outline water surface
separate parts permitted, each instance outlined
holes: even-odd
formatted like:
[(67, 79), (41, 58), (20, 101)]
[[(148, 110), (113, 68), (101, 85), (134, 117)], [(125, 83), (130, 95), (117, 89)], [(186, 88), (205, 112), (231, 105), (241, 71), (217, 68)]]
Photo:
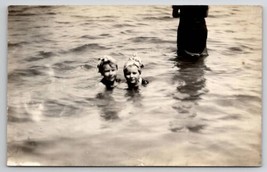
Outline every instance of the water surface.
[[(250, 166), (259, 165), (261, 161), (261, 130), (262, 26), (261, 8), (254, 6), (210, 6), (209, 15), (206, 20), (208, 29), (208, 57), (196, 63), (184, 63), (176, 60), (176, 32), (179, 19), (171, 18), (171, 6), (14, 6), (9, 8), (8, 25), (8, 134), (8, 165), (81, 166), (186, 166), (226, 166)], [(142, 76), (151, 82), (138, 93), (133, 94), (122, 87), (110, 92), (98, 88), (101, 77), (96, 68), (97, 59), (104, 55), (110, 55), (118, 60), (119, 76), (123, 78), (122, 67), (126, 60), (135, 52), (140, 56), (145, 66)]]

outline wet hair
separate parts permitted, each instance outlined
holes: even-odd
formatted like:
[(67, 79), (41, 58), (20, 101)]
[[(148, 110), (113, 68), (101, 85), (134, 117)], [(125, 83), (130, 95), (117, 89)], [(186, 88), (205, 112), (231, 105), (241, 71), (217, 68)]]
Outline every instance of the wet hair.
[(135, 55), (133, 55), (133, 56), (129, 58), (127, 62), (125, 64), (123, 70), (124, 74), (128, 69), (126, 69), (130, 66), (136, 66), (138, 70), (138, 71), (141, 75), (141, 70), (144, 66), (141, 61), (140, 57), (139, 57)]
[(103, 57), (98, 59), (99, 61), (97, 66), (98, 70), (98, 72), (102, 74), (104, 69), (104, 65), (109, 64), (107, 65), (113, 66), (117, 67), (115, 68), (118, 69), (118, 67), (117, 63), (115, 59), (109, 56), (105, 56)]

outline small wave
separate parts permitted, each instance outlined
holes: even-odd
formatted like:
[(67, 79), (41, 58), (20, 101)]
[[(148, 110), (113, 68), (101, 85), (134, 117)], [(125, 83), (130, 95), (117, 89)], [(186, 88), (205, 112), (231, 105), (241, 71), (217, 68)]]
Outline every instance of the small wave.
[(35, 66), (31, 66), (30, 69), (33, 69), (41, 71), (45, 71), (49, 69), (50, 68), (46, 66), (42, 66), (36, 65)]
[(36, 8), (47, 9), (52, 9), (53, 7), (54, 6), (46, 5), (40, 5), (36, 6)]
[(31, 62), (41, 60), (45, 58), (43, 57), (38, 56), (36, 57), (30, 57), (24, 60), (28, 61), (26, 62)]
[[(246, 45), (241, 45), (241, 48), (246, 50), (250, 50), (251, 51), (255, 49)], [(251, 39), (250, 41), (252, 41)]]
[(94, 36), (88, 35), (84, 35), (79, 38), (88, 39), (101, 39), (101, 37)]
[(27, 43), (29, 42), (21, 41), (23, 42), (13, 43), (8, 43), (8, 47), (21, 47), (23, 45), (29, 44)]
[(39, 51), (39, 55), (46, 58), (46, 57), (50, 57), (54, 55), (54, 53), (53, 52)]
[(200, 133), (200, 131), (204, 129), (204, 127), (205, 129), (207, 125), (203, 124), (202, 124), (193, 123), (189, 124), (186, 126), (189, 131), (196, 133)]
[[(24, 81), (25, 81), (30, 78), (32, 81), (33, 83), (34, 81), (34, 79), (33, 78), (41, 76), (42, 77), (47, 75), (48, 67), (44, 66), (33, 66), (26, 69), (17, 69), (13, 71), (8, 74), (8, 82), (20, 84), (17, 86), (23, 85)], [(45, 82), (48, 80), (42, 80)], [(32, 83), (28, 81), (26, 81), (29, 83)], [(40, 83), (43, 81), (39, 81)]]
[(113, 18), (117, 18), (119, 17), (108, 15), (106, 16), (102, 16), (102, 18), (110, 18), (115, 19)]
[(83, 22), (85, 23), (81, 23), (80, 26), (85, 27), (93, 25), (92, 24), (92, 22)]
[(230, 114), (223, 117), (218, 118), (221, 120), (240, 120), (241, 119), (241, 115), (239, 114)]
[(8, 122), (12, 122), (19, 123), (29, 122), (31, 121), (29, 117), (27, 117), (27, 116), (23, 111), (22, 109), (14, 108), (16, 107), (9, 106), (8, 109)]
[(228, 50), (226, 51), (224, 51), (223, 54), (228, 55), (239, 53), (243, 53), (243, 49), (242, 51), (241, 47), (230, 47), (226, 49)]
[(9, 13), (9, 16), (35, 16), (38, 14), (32, 13)]
[[(55, 15), (58, 13), (52, 12), (48, 12), (40, 10), (37, 12), (30, 12), (28, 11), (33, 10), (31, 9), (35, 7), (30, 7), (30, 8), (29, 10), (26, 6), (26, 8), (18, 9), (10, 9), (9, 12), (9, 16), (31, 16), (46, 15)], [(39, 9), (39, 6), (38, 7)]]
[(245, 95), (239, 94), (240, 95), (235, 95), (236, 98), (243, 101), (250, 101), (261, 102), (262, 101), (261, 97), (249, 95)]
[[(86, 19), (89, 17), (82, 15), (71, 15), (71, 17), (75, 18)], [(90, 21), (92, 21), (91, 19)]]
[(253, 103), (258, 102), (259, 104), (262, 100), (261, 97), (249, 95), (239, 94), (237, 95), (230, 96), (216, 95), (217, 97), (221, 97), (220, 99), (214, 100), (214, 104), (215, 103), (223, 107), (232, 107), (233, 105), (237, 105), (246, 104), (247, 106), (251, 104), (249, 103)]
[(98, 44), (93, 43), (91, 44), (87, 44), (74, 48), (70, 50), (73, 52), (82, 52), (87, 50), (90, 49), (98, 50), (109, 49), (109, 48), (102, 46), (101, 46)]
[(163, 16), (161, 17), (144, 17), (144, 20), (157, 20), (161, 21), (164, 20), (164, 21), (168, 20), (172, 20), (172, 17), (170, 16)]
[[(41, 141), (43, 140), (34, 140), (28, 137), (27, 139), (19, 142), (15, 142), (10, 144), (9, 146), (9, 150), (15, 150), (20, 152), (29, 154), (30, 153), (31, 155), (40, 156), (42, 154), (39, 149), (41, 148), (39, 147), (47, 147), (51, 146), (55, 144), (53, 141), (49, 140)], [(21, 165), (26, 165), (25, 162), (21, 162), (23, 163), (18, 163)], [(29, 166), (30, 166), (35, 163), (29, 162)], [(39, 163), (36, 164), (39, 165)]]
[(190, 114), (190, 110), (191, 109), (180, 106), (174, 105), (171, 107), (179, 113), (179, 115), (184, 114)]
[(229, 51), (238, 52), (242, 52), (243, 50), (239, 47), (231, 47), (227, 49), (231, 50)]
[(29, 62), (36, 61), (49, 58), (55, 55), (53, 52), (51, 52), (39, 51), (37, 56), (26, 58), (25, 60)]
[(53, 77), (59, 79), (63, 80), (67, 80), (77, 78), (75, 77), (65, 77), (59, 76), (55, 76)]
[(44, 73), (37, 69), (33, 69), (29, 68), (31, 69), (17, 69), (12, 72), (9, 74), (8, 75), (8, 79), (11, 80), (15, 80), (19, 77), (32, 77), (40, 75), (44, 75), (42, 74)]
[(67, 116), (71, 116), (79, 113), (76, 112), (80, 109), (72, 105), (68, 105), (58, 102), (60, 101), (54, 100), (47, 100), (44, 104), (44, 116), (51, 117), (56, 117)]
[(98, 36), (107, 37), (111, 37), (111, 35), (109, 34), (102, 34)]
[(141, 26), (146, 26), (150, 25), (146, 23), (142, 23), (138, 22), (140, 23), (136, 23), (136, 25)]
[(147, 43), (154, 43), (158, 44), (163, 43), (174, 43), (173, 41), (169, 41), (163, 40), (159, 38), (153, 37), (133, 37), (135, 38), (131, 38), (127, 39), (129, 40), (136, 43), (142, 42), (142, 43), (146, 42)]
[(132, 30), (125, 30), (121, 32), (125, 34), (130, 33), (134, 33), (134, 31)]
[(32, 120), (30, 115), (29, 117), (29, 114), (24, 110), (25, 109), (20, 107), (14, 106), (8, 106), (8, 122), (20, 123), (31, 122)]
[(28, 118), (19, 117), (8, 115), (8, 122), (21, 123), (29, 122), (32, 121)]
[(8, 12), (9, 14), (14, 13), (18, 13), (21, 12), (19, 13), (23, 12), (23, 9), (16, 8), (18, 7), (16, 6), (9, 6), (8, 8)]
[(228, 14), (225, 13), (223, 14), (218, 11), (217, 14), (215, 11), (214, 14), (216, 15), (210, 14), (209, 13), (208, 18), (222, 18), (231, 17), (232, 15), (230, 13)]
[(225, 30), (226, 33), (235, 33), (235, 31), (233, 30)]
[(195, 120), (191, 121), (190, 119), (189, 121), (182, 119), (184, 120), (179, 120), (171, 121), (169, 125), (170, 128), (169, 129), (173, 132), (181, 132), (185, 130), (186, 129), (190, 131), (191, 132), (198, 133), (202, 133), (200, 132), (208, 126), (202, 121), (200, 120)]
[(160, 64), (157, 62), (148, 62), (145, 66), (146, 69), (154, 69)]
[(56, 15), (58, 13), (52, 12), (47, 12), (49, 13), (45, 13), (45, 15)]
[(76, 68), (77, 67), (69, 64), (75, 63), (75, 61), (62, 61), (64, 62), (57, 63), (56, 62), (53, 66), (54, 69), (62, 71), (63, 70), (71, 70)]
[(84, 64), (84, 65), (79, 66), (83, 69), (88, 70), (95, 68), (96, 67), (88, 64)]
[(247, 54), (254, 50), (254, 49), (250, 47), (245, 45), (241, 45), (240, 47), (231, 47), (227, 49), (232, 53), (240, 53)]
[(60, 24), (70, 24), (70, 22), (66, 22), (58, 21), (55, 23)]
[(127, 24), (117, 24), (113, 25), (114, 28), (118, 28), (127, 27), (137, 27), (135, 25)]

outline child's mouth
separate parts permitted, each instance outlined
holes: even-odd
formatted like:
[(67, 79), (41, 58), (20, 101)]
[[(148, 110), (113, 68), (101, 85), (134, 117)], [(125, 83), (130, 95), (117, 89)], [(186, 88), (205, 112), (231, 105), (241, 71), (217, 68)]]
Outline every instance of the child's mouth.
[(131, 79), (130, 80), (131, 83), (135, 83), (137, 81), (134, 79), (135, 78)]
[(115, 80), (115, 77), (113, 76), (109, 77), (108, 79), (111, 81)]

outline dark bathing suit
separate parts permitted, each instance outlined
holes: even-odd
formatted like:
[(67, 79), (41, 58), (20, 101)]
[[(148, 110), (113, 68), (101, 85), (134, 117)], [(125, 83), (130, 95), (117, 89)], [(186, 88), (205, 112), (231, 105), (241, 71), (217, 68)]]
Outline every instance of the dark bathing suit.
[(107, 90), (111, 90), (117, 85), (114, 83), (120, 83), (121, 81), (122, 80), (117, 78), (113, 81), (110, 81), (106, 80), (103, 78), (100, 82), (104, 84), (105, 85)]
[(188, 57), (189, 56), (204, 56), (208, 55), (207, 53), (206, 44), (208, 31), (206, 25), (205, 19), (207, 16), (208, 10), (208, 6), (202, 5), (198, 5), (196, 6), (172, 6), (174, 11), (175, 10), (180, 10), (180, 20), (177, 32), (177, 52), (178, 56)]

